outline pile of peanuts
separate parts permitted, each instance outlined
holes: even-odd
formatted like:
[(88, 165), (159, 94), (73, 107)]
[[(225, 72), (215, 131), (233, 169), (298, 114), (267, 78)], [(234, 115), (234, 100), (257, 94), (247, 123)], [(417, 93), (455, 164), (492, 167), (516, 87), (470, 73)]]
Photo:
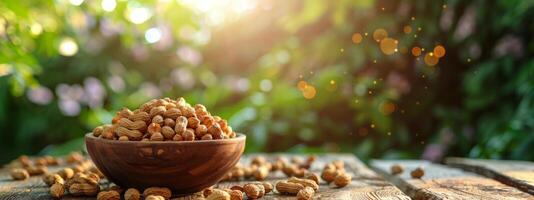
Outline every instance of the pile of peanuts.
[(132, 111), (127, 108), (124, 108), (117, 112), (111, 123), (94, 128), (93, 133), (94, 136), (106, 139), (125, 141), (184, 141), (207, 140), (233, 138), (237, 135), (228, 124), (227, 121), (218, 116), (213, 116), (209, 113), (204, 105), (198, 104), (192, 106), (186, 102), (184, 98), (179, 98), (175, 100), (168, 98), (154, 99), (142, 104), (139, 108)]

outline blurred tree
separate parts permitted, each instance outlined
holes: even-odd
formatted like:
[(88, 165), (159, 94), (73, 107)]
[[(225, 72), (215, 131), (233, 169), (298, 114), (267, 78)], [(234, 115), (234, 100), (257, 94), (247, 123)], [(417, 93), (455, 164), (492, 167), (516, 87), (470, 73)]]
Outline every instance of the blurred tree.
[[(228, 2), (190, 1), (122, 1), (108, 0), (20, 1), (8, 0), (0, 3), (0, 130), (0, 164), (22, 154), (60, 154), (83, 147), (82, 136), (96, 125), (109, 122), (114, 111), (124, 106), (132, 108), (151, 98), (185, 96), (189, 101), (204, 103), (215, 113), (229, 120), (234, 129), (248, 134), (247, 151), (277, 151), (310, 152), (340, 151), (356, 153), (360, 157), (412, 158), (421, 156), (426, 159), (438, 160), (448, 155), (490, 158), (532, 159), (534, 104), (534, 70), (532, 40), (534, 7), (532, 2), (516, 0), (483, 2), (477, 1), (318, 1), (250, 1), (232, 0)], [(433, 50), (440, 45), (445, 51)]]

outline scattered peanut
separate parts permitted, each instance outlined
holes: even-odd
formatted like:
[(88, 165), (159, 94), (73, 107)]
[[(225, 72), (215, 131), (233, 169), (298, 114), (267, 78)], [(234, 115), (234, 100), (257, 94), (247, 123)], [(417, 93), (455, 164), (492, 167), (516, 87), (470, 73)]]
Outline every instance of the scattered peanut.
[(145, 189), (143, 193), (143, 196), (155, 195), (165, 197), (163, 198), (169, 199), (172, 195), (171, 191), (169, 188), (161, 187), (152, 187)]
[(64, 179), (69, 179), (73, 177), (74, 175), (74, 170), (70, 168), (65, 168), (61, 170), (56, 173), (61, 176)]
[(140, 193), (137, 189), (133, 188), (129, 188), (128, 191), (127, 189), (124, 195), (124, 199), (127, 200), (139, 200), (140, 198)]
[(99, 192), (97, 196), (97, 200), (120, 200), (120, 195), (117, 191), (111, 190), (109, 191), (103, 191)]
[(391, 166), (391, 174), (395, 175), (400, 174), (404, 171), (404, 169), (401, 165), (397, 164), (395, 164)]
[(213, 189), (212, 193), (207, 196), (206, 200), (230, 200), (231, 198), (230, 194), (227, 192), (223, 190), (217, 189)]
[(312, 180), (317, 184), (319, 184), (319, 180), (320, 178), (316, 173), (308, 172), (305, 176), (304, 178), (307, 179)]
[(304, 186), (300, 184), (286, 181), (280, 181), (275, 185), (276, 189), (279, 193), (284, 194), (296, 195), (300, 190), (304, 189)]
[(321, 175), (321, 177), (325, 182), (329, 183), (333, 181), (335, 181), (334, 180), (338, 174), (337, 170), (334, 168), (328, 168), (324, 169)]
[(335, 177), (334, 184), (338, 187), (344, 187), (351, 183), (351, 179), (352, 179), (351, 175), (345, 173), (341, 173), (343, 174), (340, 174)]
[(423, 177), (425, 173), (424, 172), (423, 168), (422, 167), (418, 167), (412, 171), (410, 172), (412, 173), (410, 173), (413, 178), (419, 178)]
[(43, 176), (43, 182), (49, 186), (54, 185), (52, 184), (58, 183), (63, 185), (65, 182), (63, 178), (60, 175), (56, 174), (47, 174)]
[(252, 184), (248, 183), (250, 184), (245, 184), (243, 187), (243, 191), (246, 195), (247, 197), (252, 199), (256, 199), (260, 197), (261, 197), (261, 188), (256, 184)]
[(273, 185), (271, 183), (267, 182), (262, 182), (263, 187), (264, 185), (265, 193), (268, 193), (272, 191), (273, 189)]
[(50, 195), (54, 198), (60, 198), (64, 195), (65, 189), (63, 184), (59, 183), (54, 183), (50, 188)]
[(24, 180), (30, 177), (29, 173), (26, 171), (28, 170), (22, 169), (14, 169), (10, 171), (11, 177), (15, 180)]
[(319, 186), (315, 181), (307, 179), (302, 179), (294, 177), (291, 178), (287, 180), (288, 182), (300, 184), (306, 187), (310, 187), (315, 191), (317, 191), (319, 188)]
[(243, 200), (243, 192), (239, 190), (235, 190), (227, 189), (228, 190), (224, 190), (230, 195), (230, 200)]
[(150, 196), (146, 196), (145, 199), (146, 200), (165, 200), (165, 197), (157, 195), (148, 195)]
[(305, 187), (304, 189), (300, 190), (297, 194), (297, 200), (309, 200), (313, 199), (313, 197), (315, 193), (314, 189), (310, 187)]

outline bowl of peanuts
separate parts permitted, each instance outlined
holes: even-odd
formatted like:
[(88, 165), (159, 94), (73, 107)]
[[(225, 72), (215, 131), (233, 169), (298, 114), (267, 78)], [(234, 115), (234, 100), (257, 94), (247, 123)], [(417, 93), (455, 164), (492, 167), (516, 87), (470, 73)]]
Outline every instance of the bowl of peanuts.
[(125, 108), (117, 112), (111, 123), (96, 127), (92, 133), (86, 134), (85, 141), (88, 153), (96, 166), (110, 181), (122, 187), (140, 189), (157, 186), (170, 188), (176, 194), (188, 194), (200, 191), (215, 184), (237, 164), (244, 150), (246, 137), (245, 135), (234, 132), (224, 119), (210, 114), (203, 105), (199, 104), (192, 106), (182, 98), (175, 99), (166, 98), (152, 100), (141, 105), (138, 109), (132, 110)]

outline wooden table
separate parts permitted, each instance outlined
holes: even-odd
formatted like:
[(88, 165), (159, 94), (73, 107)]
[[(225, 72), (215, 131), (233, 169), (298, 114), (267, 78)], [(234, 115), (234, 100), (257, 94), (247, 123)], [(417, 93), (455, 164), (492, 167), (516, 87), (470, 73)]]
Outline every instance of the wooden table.
[[(534, 199), (533, 195), (528, 193), (528, 189), (521, 189), (522, 185), (504, 184), (490, 176), (469, 172), (462, 169), (432, 163), (425, 161), (414, 161), (398, 160), (394, 161), (376, 160), (371, 162), (372, 170), (351, 154), (326, 154), (318, 155), (318, 159), (312, 164), (310, 170), (319, 173), (326, 163), (336, 160), (344, 161), (347, 172), (353, 175), (352, 183), (345, 188), (336, 188), (321, 181), (320, 188), (314, 199)], [(2, 168), (0, 172), (0, 200), (7, 199), (51, 199), (47, 187), (42, 181), (39, 175), (23, 181), (12, 181), (7, 168)], [(306, 155), (280, 154), (250, 154), (242, 157), (241, 163), (247, 165), (254, 156), (260, 155), (265, 156), (270, 160), (280, 156), (289, 158), (296, 157), (306, 158)], [(412, 179), (409, 175), (409, 171), (417, 166), (424, 166), (426, 174), (422, 179)], [(406, 168), (403, 174), (394, 176), (389, 173), (389, 167), (395, 163), (401, 164)], [(267, 181), (274, 185), (277, 181), (287, 179), (282, 172), (278, 171), (269, 174)], [(221, 182), (214, 187), (228, 188), (234, 185), (242, 185), (250, 181), (234, 181), (230, 182)], [(269, 193), (263, 199), (297, 199), (293, 196), (286, 196), (273, 193)], [(202, 195), (198, 193), (190, 196), (172, 198), (175, 199), (198, 199)], [(534, 177), (534, 171), (522, 170), (522, 177)], [(74, 197), (67, 195), (62, 199), (96, 199), (93, 197)], [(49, 167), (49, 171), (54, 172), (65, 166)], [(105, 180), (101, 182), (103, 188), (109, 187), (110, 183)], [(512, 181), (525, 183), (525, 178), (521, 179), (513, 179)], [(527, 162), (526, 166), (534, 166), (534, 164)], [(472, 165), (483, 166), (479, 162)]]

